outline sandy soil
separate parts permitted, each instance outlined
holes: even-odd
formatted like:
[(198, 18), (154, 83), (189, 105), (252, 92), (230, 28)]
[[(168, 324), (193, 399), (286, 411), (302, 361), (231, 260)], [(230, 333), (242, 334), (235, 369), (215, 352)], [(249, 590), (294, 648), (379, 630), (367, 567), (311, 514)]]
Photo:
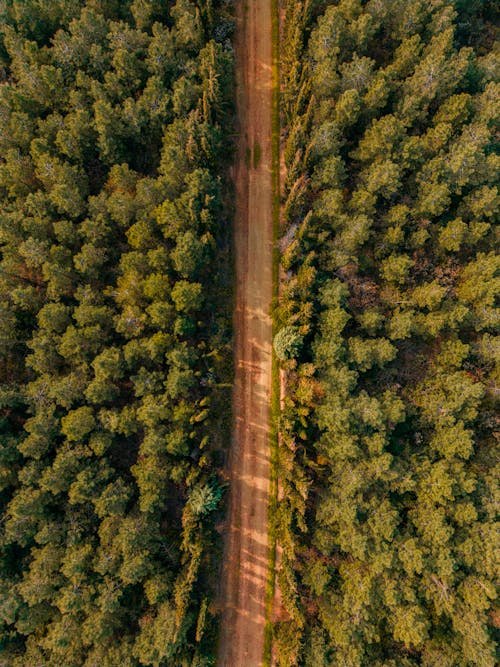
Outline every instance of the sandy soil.
[[(237, 35), (236, 46), (238, 81), (238, 116), (240, 137), (235, 172), (236, 194), (235, 237), (236, 267), (235, 350), (234, 426), (229, 468), (231, 486), (228, 530), (222, 580), (222, 617), (218, 661), (219, 667), (257, 667), (261, 665), (264, 645), (265, 603), (268, 552), (267, 545), (270, 459), (269, 454), (272, 334), (270, 312), (272, 293), (272, 254), (273, 246), (271, 157), (272, 76), (271, 3), (267, 0), (244, 0), (237, 3)], [(256, 145), (260, 157), (256, 166), (254, 160)]]

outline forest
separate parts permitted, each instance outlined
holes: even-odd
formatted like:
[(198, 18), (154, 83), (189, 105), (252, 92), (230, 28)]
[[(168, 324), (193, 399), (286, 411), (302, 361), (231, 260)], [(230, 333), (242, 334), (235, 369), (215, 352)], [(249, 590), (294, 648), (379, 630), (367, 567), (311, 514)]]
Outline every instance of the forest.
[[(220, 621), (219, 590), (228, 489), (226, 469), (232, 423), (234, 269), (234, 186), (231, 179), (237, 136), (233, 1), (227, 0), (0, 0), (0, 667), (210, 667), (215, 665)], [(274, 351), (282, 383), (276, 489), (269, 533), (278, 539), (277, 604), (272, 615), (273, 654), (277, 667), (494, 667), (500, 663), (498, 398), (500, 261), (498, 257), (500, 65), (498, 2), (488, 0), (272, 0), (281, 17), (279, 114), (282, 162), (279, 296), (273, 305)], [(268, 147), (256, 145), (246, 167), (257, 172)]]
[(227, 176), (233, 108), (232, 16), (228, 3), (205, 0), (1, 0), (0, 5), (0, 423), (0, 665), (7, 666), (107, 667), (213, 665), (216, 627), (212, 603), (219, 549), (215, 526), (225, 488), (219, 469), (226, 443), (228, 388), (231, 382), (230, 210)]
[(498, 344), (495, 299), (500, 287), (495, 223), (498, 219), (498, 143), (499, 97), (498, 4), (487, 0), (341, 0), (334, 2), (287, 0), (281, 46), (282, 139), (286, 168), (282, 212), (284, 228), (280, 237), (282, 283), (274, 345), (285, 379), (285, 405), (280, 418), (280, 499), (276, 526), (282, 553), (279, 583), (283, 606), (274, 627), (279, 665), (317, 667), (494, 667), (500, 632), (498, 533)]

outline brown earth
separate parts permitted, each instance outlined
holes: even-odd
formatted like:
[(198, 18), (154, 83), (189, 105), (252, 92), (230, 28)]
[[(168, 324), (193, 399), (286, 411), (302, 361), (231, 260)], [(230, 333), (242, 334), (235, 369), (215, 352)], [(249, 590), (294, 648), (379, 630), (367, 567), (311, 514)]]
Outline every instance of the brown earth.
[(235, 340), (235, 368), (233, 437), (229, 464), (230, 490), (229, 522), (222, 574), (222, 618), (217, 665), (221, 667), (259, 667), (263, 662), (266, 587), (268, 571), (268, 513), (270, 462), (270, 420), (272, 331), (270, 313), (273, 287), (272, 282), (273, 243), (271, 154), (272, 86), (271, 2), (267, 0), (248, 0), (237, 2), (237, 25), (236, 54), (239, 139), (235, 173), (236, 196), (235, 235), (236, 276), (236, 299), (234, 320)]

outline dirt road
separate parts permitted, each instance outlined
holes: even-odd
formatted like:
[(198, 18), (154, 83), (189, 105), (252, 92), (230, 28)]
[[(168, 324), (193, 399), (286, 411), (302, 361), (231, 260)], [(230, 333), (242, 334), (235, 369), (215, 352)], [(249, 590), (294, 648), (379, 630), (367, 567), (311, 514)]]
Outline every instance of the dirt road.
[(265, 605), (268, 554), (267, 545), (270, 459), (269, 455), (272, 334), (270, 312), (272, 293), (272, 258), (273, 244), (271, 164), (272, 76), (271, 0), (239, 0), (237, 4), (237, 37), (236, 41), (239, 139), (237, 162), (235, 166), (236, 197), (235, 240), (237, 288), (234, 322), (235, 332), (235, 371), (233, 439), (229, 467), (231, 485), (228, 533), (223, 571), (223, 608), (218, 658), (218, 667), (257, 667), (261, 665), (264, 645)]

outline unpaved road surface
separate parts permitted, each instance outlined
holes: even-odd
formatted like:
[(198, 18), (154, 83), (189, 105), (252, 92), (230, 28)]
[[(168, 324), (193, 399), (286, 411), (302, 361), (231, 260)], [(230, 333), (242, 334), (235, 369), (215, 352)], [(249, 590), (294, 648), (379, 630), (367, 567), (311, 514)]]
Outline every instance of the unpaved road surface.
[(272, 296), (272, 275), (273, 247), (271, 151), (272, 107), (272, 49), (270, 0), (240, 0), (237, 4), (237, 36), (236, 40), (239, 142), (235, 173), (236, 195), (235, 238), (236, 267), (235, 350), (235, 370), (233, 438), (229, 463), (230, 487), (229, 519), (222, 582), (222, 616), (218, 658), (218, 667), (259, 667), (262, 663), (264, 643), (265, 611), (268, 553), (268, 509), (270, 462), (269, 441), (270, 431), (271, 365), (272, 333), (270, 311)]

